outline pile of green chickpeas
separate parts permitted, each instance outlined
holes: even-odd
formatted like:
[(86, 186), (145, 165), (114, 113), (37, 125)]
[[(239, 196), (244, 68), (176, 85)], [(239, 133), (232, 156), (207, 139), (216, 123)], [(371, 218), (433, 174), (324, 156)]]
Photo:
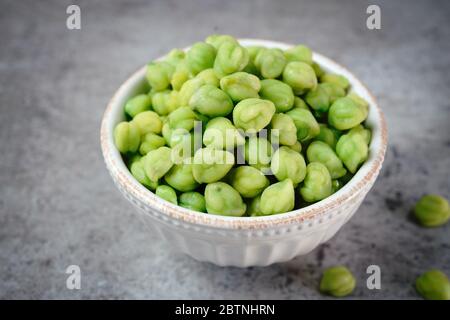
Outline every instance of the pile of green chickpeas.
[(165, 58), (148, 64), (146, 76), (150, 89), (131, 98), (123, 107), (127, 120), (118, 124), (114, 132), (115, 144), (123, 156), (132, 174), (138, 181), (163, 199), (186, 208), (211, 214), (234, 216), (259, 216), (283, 213), (305, 206), (328, 197), (348, 182), (368, 156), (371, 132), (363, 124), (368, 114), (368, 103), (350, 90), (349, 82), (344, 76), (325, 72), (312, 58), (312, 51), (302, 44), (285, 50), (255, 46), (243, 48), (234, 37), (226, 35), (211, 35), (203, 42), (195, 43), (187, 52), (175, 48)]
[[(233, 216), (262, 216), (282, 213), (306, 206), (330, 196), (348, 182), (368, 157), (371, 132), (364, 124), (369, 112), (369, 104), (351, 90), (349, 82), (344, 76), (326, 72), (313, 59), (311, 50), (302, 44), (286, 50), (256, 46), (244, 47), (234, 38), (228, 35), (211, 35), (203, 42), (196, 43), (186, 52), (175, 48), (164, 59), (148, 63), (146, 74), (149, 89), (129, 99), (124, 106), (126, 120), (118, 124), (114, 131), (115, 142), (133, 176), (143, 185), (165, 200), (189, 209), (210, 214)], [(446, 199), (437, 195), (424, 195), (412, 210), (416, 220), (422, 227), (436, 227), (447, 223), (450, 217), (449, 203)], [(335, 266), (324, 270), (319, 289), (323, 293), (338, 297), (349, 295), (355, 289), (356, 279), (346, 266)], [(442, 271), (431, 269), (416, 279), (416, 289), (426, 299), (450, 300), (450, 281)]]

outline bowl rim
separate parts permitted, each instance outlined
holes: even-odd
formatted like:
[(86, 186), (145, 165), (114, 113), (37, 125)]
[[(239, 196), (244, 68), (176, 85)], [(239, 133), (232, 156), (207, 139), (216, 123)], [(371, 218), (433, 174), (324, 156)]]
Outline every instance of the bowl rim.
[[(108, 103), (101, 122), (100, 136), (102, 152), (106, 166), (115, 183), (127, 197), (131, 201), (141, 203), (140, 207), (148, 213), (157, 216), (161, 213), (164, 220), (172, 219), (172, 221), (181, 222), (217, 229), (242, 229), (246, 230), (265, 229), (301, 223), (318, 219), (347, 202), (351, 201), (364, 187), (373, 183), (382, 167), (387, 146), (387, 126), (383, 113), (374, 97), (363, 83), (346, 68), (328, 57), (314, 51), (312, 56), (321, 66), (325, 64), (334, 68), (334, 72), (344, 74), (349, 80), (352, 85), (353, 91), (355, 86), (359, 88), (358, 93), (362, 92), (370, 105), (369, 116), (372, 120), (372, 139), (369, 148), (369, 157), (347, 184), (330, 196), (309, 206), (284, 213), (274, 215), (257, 217), (236, 217), (207, 214), (180, 207), (160, 198), (142, 185), (131, 175), (113, 141), (114, 117), (114, 112), (119, 108), (123, 110), (123, 100), (142, 80), (145, 76), (146, 66), (142, 67), (131, 75), (119, 88)], [(255, 39), (237, 39), (244, 46), (258, 45), (286, 49), (294, 45), (276, 41)]]

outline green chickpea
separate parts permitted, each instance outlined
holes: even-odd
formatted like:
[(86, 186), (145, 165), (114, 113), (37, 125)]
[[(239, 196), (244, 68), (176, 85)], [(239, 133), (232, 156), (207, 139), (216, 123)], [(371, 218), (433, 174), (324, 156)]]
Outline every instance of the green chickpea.
[(319, 124), (320, 130), (319, 134), (315, 137), (315, 140), (321, 141), (327, 144), (334, 150), (336, 146), (337, 140), (338, 138), (335, 132), (329, 128), (326, 124)]
[(155, 194), (161, 198), (176, 205), (178, 204), (177, 201), (177, 196), (175, 190), (170, 187), (170, 186), (165, 185), (161, 185), (156, 188)]
[(320, 290), (322, 293), (331, 295), (337, 297), (343, 297), (348, 295), (352, 293), (356, 285), (356, 281), (353, 275), (349, 269), (343, 266), (337, 266), (326, 269), (323, 274), (320, 283)]
[(202, 42), (197, 42), (190, 48), (186, 54), (186, 61), (189, 69), (193, 75), (195, 75), (202, 71), (213, 67), (216, 54), (216, 49), (210, 44)]
[(349, 87), (350, 83), (349, 83), (348, 79), (341, 75), (326, 73), (320, 77), (320, 82), (327, 83), (325, 82), (333, 83), (339, 86), (345, 90)]
[(196, 151), (194, 156), (193, 169), (193, 174), (196, 181), (200, 183), (210, 183), (215, 182), (223, 178), (230, 170), (233, 166), (235, 162), (234, 155), (227, 151), (210, 148), (204, 148)]
[(229, 119), (222, 117), (218, 117), (209, 121), (206, 127), (206, 129), (203, 135), (203, 143), (208, 147), (218, 149), (231, 149), (237, 146), (245, 145), (245, 140)]
[(241, 71), (246, 67), (249, 61), (249, 56), (247, 50), (243, 47), (237, 44), (230, 42), (224, 42), (218, 47), (216, 58), (214, 62), (214, 69), (216, 73), (220, 78), (226, 75)]
[(289, 146), (290, 148), (296, 152), (300, 153), (302, 150), (302, 146), (300, 142), (298, 141), (293, 145)]
[(151, 97), (146, 94), (140, 94), (130, 99), (129, 99), (125, 105), (125, 112), (132, 118), (136, 116), (137, 114), (150, 109), (151, 105), (152, 102)]
[(172, 49), (168, 54), (165, 60), (168, 63), (174, 66), (176, 66), (182, 61), (185, 59), (185, 53), (183, 50), (179, 49)]
[(201, 193), (197, 192), (185, 192), (180, 195), (179, 200), (179, 205), (182, 207), (192, 210), (202, 212), (206, 212), (206, 208), (205, 199), (203, 195)]
[(326, 166), (321, 163), (317, 162), (312, 162), (307, 165), (306, 170), (306, 176), (304, 180), (303, 185), (300, 189), (300, 193), (303, 199), (308, 202), (313, 202), (321, 200), (327, 197), (332, 194), (331, 177), (329, 172)]
[(157, 91), (161, 91), (168, 88), (170, 84), (170, 80), (172, 77), (174, 70), (175, 72), (175, 67), (169, 63), (165, 62), (153, 62), (149, 64), (148, 63), (147, 68), (146, 77), (149, 84), (150, 84), (151, 88)]
[(191, 159), (185, 159), (187, 160), (180, 164), (175, 164), (164, 176), (165, 181), (172, 187), (177, 190), (182, 192), (193, 191), (199, 185), (194, 178), (192, 171), (193, 166)]
[(291, 62), (295, 61), (307, 63), (309, 65), (313, 65), (312, 54), (312, 50), (308, 47), (304, 45), (297, 45), (297, 46), (287, 49), (284, 53), (285, 56), (287, 60), (287, 62)]
[(327, 144), (321, 141), (313, 141), (309, 146), (307, 150), (307, 157), (309, 162), (318, 162), (324, 164), (327, 168), (330, 174), (332, 179), (337, 179), (345, 175), (347, 171), (343, 166), (343, 164), (331, 147)]
[(139, 151), (141, 155), (145, 155), (149, 152), (165, 145), (166, 143), (165, 139), (162, 137), (154, 133), (150, 132), (142, 136), (142, 140), (139, 149)]
[(368, 149), (367, 138), (363, 134), (356, 132), (350, 132), (346, 134), (341, 136), (338, 141), (336, 145), (336, 152), (338, 156), (342, 161), (348, 170), (353, 174), (355, 173), (361, 163), (362, 163), (367, 159), (368, 155)]
[(272, 145), (266, 138), (253, 136), (246, 141), (244, 151), (245, 159), (248, 164), (264, 172), (270, 167), (271, 158), (274, 151)]
[(209, 214), (223, 215), (228, 216), (241, 216), (245, 214), (246, 210), (246, 205), (243, 201), (238, 191), (229, 185), (223, 182), (216, 182), (214, 183), (210, 183), (206, 186), (205, 191), (205, 195), (206, 209)]
[(348, 134), (353, 135), (357, 134), (362, 136), (363, 137), (366, 144), (369, 145), (371, 138), (371, 132), (370, 130), (365, 128), (361, 125), (359, 125), (355, 127), (348, 131)]
[(271, 165), (271, 169), (273, 173), (280, 182), (286, 179), (290, 179), (294, 185), (296, 185), (305, 179), (306, 171), (306, 164), (304, 159), (302, 155), (288, 147), (283, 146), (276, 150), (272, 158)]
[(302, 99), (298, 97), (295, 97), (294, 100), (294, 108), (298, 108), (303, 109), (310, 111), (310, 110), (305, 101)]
[(175, 91), (165, 90), (166, 91), (161, 91), (154, 94), (152, 98), (153, 108), (158, 114), (164, 116), (169, 114), (180, 106), (180, 101), (179, 92)]
[[(272, 136), (278, 137), (279, 144), (284, 145), (291, 146), (295, 145), (298, 141), (297, 140), (297, 129), (294, 122), (291, 117), (285, 114), (281, 113), (276, 113), (272, 118), (270, 126), (272, 130), (271, 131)], [(301, 145), (300, 148), (301, 150)]]
[(158, 181), (152, 181), (146, 176), (145, 171), (143, 165), (142, 158), (139, 156), (135, 156), (131, 161), (130, 167), (130, 171), (137, 181), (147, 187), (151, 190), (155, 190), (158, 185)]
[(261, 195), (259, 195), (249, 200), (248, 204), (247, 205), (247, 209), (246, 213), (247, 215), (252, 217), (259, 216), (263, 215), (260, 208)]
[(142, 159), (145, 172), (148, 178), (153, 181), (157, 181), (161, 178), (170, 170), (173, 165), (172, 158), (172, 152), (170, 148), (166, 147), (162, 147), (151, 151), (146, 154)]
[(330, 101), (328, 93), (326, 89), (324, 89), (322, 84), (318, 84), (316, 88), (315, 89), (310, 91), (306, 94), (305, 99), (309, 106), (314, 110), (318, 112), (327, 112), (330, 106)]
[(369, 106), (368, 102), (366, 100), (355, 93), (354, 92), (350, 92), (347, 96), (349, 98), (353, 100), (353, 101), (364, 109), (368, 110)]
[(190, 78), (190, 71), (185, 61), (182, 61), (176, 65), (176, 67), (171, 79), (170, 82), (172, 89), (177, 91), (181, 89), (182, 85)]
[(433, 269), (426, 272), (417, 278), (415, 284), (417, 292), (424, 298), (428, 300), (450, 300), (450, 282), (447, 276), (443, 272)]
[(229, 35), (218, 35), (214, 34), (216, 35), (211, 35), (206, 38), (205, 42), (213, 46), (217, 51), (222, 44), (228, 42), (237, 45), (239, 44), (237, 40), (233, 37)]
[(254, 63), (256, 56), (260, 50), (264, 49), (263, 47), (259, 46), (250, 46), (246, 48), (249, 55), (249, 61), (247, 65), (244, 69), (243, 71), (249, 73), (259, 76), (260, 76), (259, 72)]
[(182, 106), (189, 106), (189, 102), (194, 93), (201, 87), (205, 84), (205, 80), (204, 79), (197, 76), (196, 78), (190, 79), (185, 82), (182, 86), (179, 92), (179, 105)]
[(324, 71), (318, 63), (314, 62), (313, 62), (311, 66), (312, 66), (312, 67), (315, 72), (317, 78), (319, 78), (325, 73)]
[(274, 104), (277, 112), (285, 112), (293, 108), (294, 104), (294, 95), (291, 87), (281, 81), (272, 79), (261, 80), (261, 87), (260, 94), (261, 98), (272, 101)]
[(298, 62), (294, 61), (287, 64), (283, 72), (283, 81), (292, 87), (295, 94), (302, 94), (309, 90), (314, 90), (317, 85), (317, 79), (314, 71), (311, 66), (303, 62)]
[(295, 201), (295, 194), (293, 184), (290, 179), (286, 179), (286, 180), (273, 184), (266, 188), (263, 192), (261, 196), (260, 205), (261, 215), (269, 215), (287, 212), (294, 209)]
[(171, 129), (176, 129), (181, 128), (187, 130), (185, 131), (189, 131), (193, 129), (197, 120), (197, 116), (191, 108), (186, 106), (187, 107), (181, 107), (175, 110), (169, 114), (168, 119)]
[(169, 146), (172, 148), (172, 161), (177, 164), (182, 163), (186, 159), (192, 157), (196, 149), (195, 140), (193, 134), (183, 129), (175, 129), (171, 134)]
[(320, 133), (320, 129), (319, 125), (311, 112), (307, 110), (299, 108), (295, 108), (285, 113), (292, 118), (297, 129), (297, 139), (302, 142), (315, 137)]
[(132, 122), (135, 123), (138, 128), (141, 135), (144, 135), (151, 132), (157, 134), (161, 133), (162, 127), (162, 122), (159, 117), (158, 114), (152, 111), (145, 111), (138, 114), (133, 118)]
[(232, 101), (228, 95), (223, 91), (215, 86), (209, 85), (203, 85), (194, 93), (189, 102), (189, 105), (192, 109), (197, 111), (204, 115), (211, 117), (219, 117), (228, 115), (233, 109), (233, 105)]
[(440, 226), (444, 224), (449, 220), (450, 216), (450, 212), (449, 205), (448, 201), (444, 198), (438, 195), (430, 194), (422, 197), (417, 203), (414, 208), (414, 214), (416, 219), (422, 226), (429, 227), (435, 227)]
[(334, 193), (338, 191), (343, 186), (341, 182), (339, 181), (341, 180), (332, 180), (332, 193)]
[(170, 145), (172, 133), (172, 129), (171, 129), (167, 119), (163, 124), (161, 133), (166, 142), (170, 147)]
[(223, 77), (220, 81), (220, 86), (222, 90), (230, 96), (233, 101), (240, 101), (249, 98), (257, 98), (259, 97), (258, 93), (261, 87), (260, 79), (254, 75), (244, 72), (237, 72), (230, 75)]
[(276, 110), (275, 106), (272, 102), (268, 100), (264, 100), (256, 98), (251, 98), (240, 101), (234, 108), (233, 111), (233, 121), (236, 127), (240, 128), (249, 133), (256, 133), (258, 132), (269, 124)]
[(253, 62), (256, 68), (262, 76), (263, 78), (268, 79), (273, 79), (279, 77), (282, 73), (286, 64), (286, 59), (282, 51), (282, 50), (274, 48), (264, 48), (259, 50)]
[(114, 138), (115, 144), (118, 150), (122, 153), (132, 152), (136, 152), (139, 147), (140, 141), (140, 132), (138, 127), (135, 122), (124, 122), (119, 123), (114, 130)]
[(341, 98), (345, 96), (345, 90), (341, 87), (340, 86), (333, 83), (327, 82), (323, 82), (325, 83), (320, 83), (321, 87), (325, 90), (328, 95), (330, 105), (334, 103), (338, 98)]
[(331, 106), (329, 110), (328, 116), (328, 120), (329, 124), (337, 129), (342, 130), (347, 130), (352, 128), (360, 124), (366, 119), (368, 114), (367, 110), (355, 103), (352, 99), (345, 97), (336, 100)]
[(234, 169), (230, 172), (230, 177), (231, 185), (240, 193), (242, 197), (249, 198), (255, 197), (259, 194), (269, 185), (269, 181), (265, 175), (262, 172), (255, 168), (250, 166), (241, 166)]
[(219, 87), (219, 79), (216, 74), (214, 70), (215, 69), (209, 68), (211, 69), (206, 69), (197, 74), (196, 79), (198, 79), (202, 80), (204, 84), (208, 84), (212, 85), (216, 87)]

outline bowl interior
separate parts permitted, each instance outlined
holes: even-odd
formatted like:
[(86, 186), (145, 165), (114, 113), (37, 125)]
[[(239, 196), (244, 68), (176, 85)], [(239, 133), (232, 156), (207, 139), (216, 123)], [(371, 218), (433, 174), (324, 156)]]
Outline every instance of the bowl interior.
[[(366, 87), (347, 69), (330, 59), (314, 51), (313, 58), (325, 71), (344, 75), (350, 82), (352, 91), (364, 98), (369, 104), (369, 115), (364, 124), (372, 130), (372, 138), (369, 148), (369, 157), (350, 181), (334, 194), (323, 200), (306, 207), (289, 212), (276, 215), (259, 217), (234, 217), (211, 215), (190, 210), (172, 204), (158, 197), (152, 192), (143, 186), (131, 175), (113, 141), (113, 129), (121, 121), (126, 120), (123, 109), (127, 100), (136, 94), (148, 91), (148, 86), (145, 77), (145, 66), (132, 75), (117, 91), (109, 103), (103, 118), (101, 132), (101, 139), (102, 149), (106, 164), (114, 180), (124, 192), (140, 203), (144, 209), (149, 209), (149, 212), (159, 212), (169, 217), (187, 222), (218, 228), (225, 228), (254, 229), (265, 228), (276, 225), (294, 223), (308, 219), (313, 219), (326, 213), (346, 201), (351, 201), (353, 195), (367, 183), (373, 182), (381, 168), (387, 143), (387, 131), (384, 117), (375, 100)], [(287, 49), (293, 45), (273, 41), (249, 39), (239, 39), (240, 43), (245, 46), (257, 45), (274, 48)]]

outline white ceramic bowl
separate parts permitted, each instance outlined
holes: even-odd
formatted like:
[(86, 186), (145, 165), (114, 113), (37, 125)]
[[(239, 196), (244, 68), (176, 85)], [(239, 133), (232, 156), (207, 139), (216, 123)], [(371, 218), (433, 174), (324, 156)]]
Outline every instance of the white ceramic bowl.
[[(207, 261), (222, 266), (264, 266), (288, 260), (300, 255), (305, 255), (322, 243), (327, 241), (348, 221), (358, 208), (375, 181), (381, 168), (387, 144), (387, 129), (383, 115), (374, 98), (367, 89), (355, 76), (342, 66), (320, 54), (314, 53), (313, 58), (327, 71), (344, 75), (350, 82), (353, 90), (369, 102), (370, 109), (366, 124), (372, 131), (372, 139), (369, 149), (369, 157), (350, 182), (330, 197), (304, 208), (283, 214), (261, 217), (231, 217), (205, 214), (189, 210), (172, 204), (160, 198), (144, 187), (131, 175), (114, 144), (113, 137), (113, 130), (116, 124), (124, 119), (123, 107), (126, 101), (141, 90), (145, 83), (145, 65), (124, 82), (111, 99), (104, 114), (101, 129), (101, 145), (106, 166), (116, 185), (123, 195), (138, 208), (142, 220), (160, 234), (174, 247), (200, 261)], [(243, 46), (256, 45), (286, 49), (292, 45), (271, 41), (248, 39), (243, 39), (239, 41)]]

